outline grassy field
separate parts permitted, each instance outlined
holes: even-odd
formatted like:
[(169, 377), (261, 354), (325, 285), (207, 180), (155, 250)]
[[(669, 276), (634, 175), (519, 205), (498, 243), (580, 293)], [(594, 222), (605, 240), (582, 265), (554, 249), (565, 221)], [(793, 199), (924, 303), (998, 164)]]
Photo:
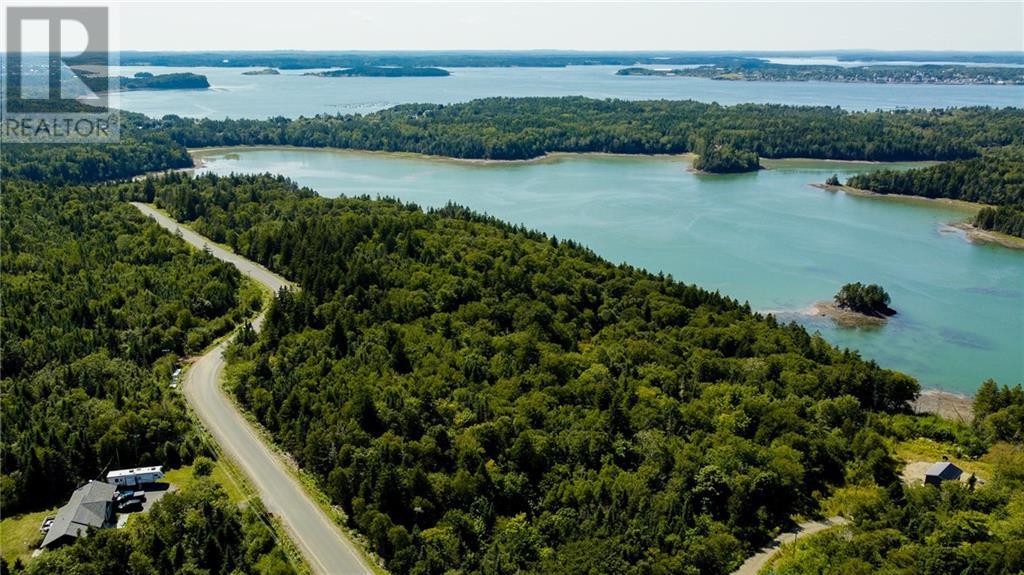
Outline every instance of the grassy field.
[(955, 446), (925, 438), (917, 438), (900, 442), (895, 445), (895, 454), (897, 458), (909, 464), (922, 462), (930, 464), (941, 461), (944, 455), (967, 475), (974, 473), (979, 479), (987, 480), (992, 477), (993, 465), (987, 455), (977, 459), (970, 459), (958, 456)]
[[(243, 492), (240, 484), (229, 464), (220, 460), (215, 462), (211, 478), (223, 487), (229, 498), (234, 504), (240, 504), (248, 498)], [(194, 481), (193, 466), (189, 465), (168, 471), (162, 480), (173, 485), (179, 490), (184, 489)]]
[(17, 559), (21, 559), (23, 563), (27, 563), (32, 553), (42, 541), (43, 535), (39, 528), (45, 517), (56, 514), (57, 509), (49, 509), (41, 511), (23, 514), (11, 517), (4, 517), (0, 523), (0, 551), (4, 560), (12, 563)]

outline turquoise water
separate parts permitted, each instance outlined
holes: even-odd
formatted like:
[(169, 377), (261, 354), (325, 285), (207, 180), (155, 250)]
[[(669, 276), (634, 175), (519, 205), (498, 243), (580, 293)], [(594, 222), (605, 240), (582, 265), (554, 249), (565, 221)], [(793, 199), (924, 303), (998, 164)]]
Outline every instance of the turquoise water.
[(584, 66), (561, 68), (452, 68), (449, 78), (327, 78), (303, 76), (304, 70), (284, 71), (278, 76), (243, 76), (244, 68), (180, 68), (143, 66), (117, 68), (119, 74), (129, 76), (142, 70), (156, 73), (189, 72), (207, 75), (212, 87), (208, 90), (136, 91), (119, 94), (121, 108), (157, 117), (172, 113), (182, 116), (222, 118), (253, 118), (310, 116), (323, 113), (367, 113), (397, 104), (410, 102), (451, 103), (492, 96), (554, 96), (581, 95), (596, 98), (647, 99), (689, 99), (726, 104), (754, 102), (808, 105), (837, 105), (847, 109), (935, 108), (979, 105), (1024, 106), (1024, 86), (968, 85), (905, 85), (809, 82), (731, 82), (699, 78), (615, 76), (618, 66)]
[[(971, 243), (945, 224), (966, 219), (964, 211), (936, 204), (849, 196), (808, 186), (837, 171), (841, 177), (877, 166), (811, 162), (783, 162), (784, 167), (736, 176), (700, 176), (687, 172), (683, 159), (574, 156), (538, 163), (480, 164), (381, 154), (311, 150), (249, 149), (208, 156), (201, 172), (232, 173), (273, 172), (283, 174), (328, 196), (365, 194), (396, 197), (425, 206), (441, 206), (450, 200), (513, 222), (587, 244), (607, 259), (670, 273), (677, 279), (748, 301), (757, 310), (769, 310), (819, 331), (830, 341), (917, 377), (924, 386), (969, 394), (987, 377), (1009, 384), (1024, 381), (1024, 251)], [(888, 290), (899, 313), (880, 329), (839, 329), (829, 320), (812, 317), (802, 311), (816, 301), (829, 299), (844, 282), (877, 282)]]

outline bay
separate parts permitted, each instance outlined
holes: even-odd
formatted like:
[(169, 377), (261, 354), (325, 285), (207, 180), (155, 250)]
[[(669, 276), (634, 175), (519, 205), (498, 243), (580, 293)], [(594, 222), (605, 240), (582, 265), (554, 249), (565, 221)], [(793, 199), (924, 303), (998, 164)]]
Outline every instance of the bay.
[[(969, 394), (987, 377), (1012, 384), (1024, 379), (1024, 252), (991, 245), (973, 244), (946, 224), (970, 217), (965, 209), (933, 202), (857, 197), (810, 187), (835, 172), (842, 178), (883, 165), (808, 161), (781, 161), (758, 173), (726, 176), (703, 176), (687, 172), (688, 163), (681, 158), (596, 156), (565, 156), (529, 163), (477, 163), (388, 154), (308, 149), (235, 149), (200, 153), (205, 165), (198, 172), (220, 174), (269, 172), (283, 174), (325, 196), (362, 195), (395, 197), (430, 208), (452, 201), (506, 220), (584, 243), (609, 260), (672, 274), (676, 279), (721, 292), (788, 320), (795, 320), (841, 347), (850, 347), (886, 366), (914, 375), (925, 387)], [(816, 301), (829, 299), (842, 284), (854, 281), (882, 284), (900, 313), (879, 329), (847, 329), (803, 312)]]

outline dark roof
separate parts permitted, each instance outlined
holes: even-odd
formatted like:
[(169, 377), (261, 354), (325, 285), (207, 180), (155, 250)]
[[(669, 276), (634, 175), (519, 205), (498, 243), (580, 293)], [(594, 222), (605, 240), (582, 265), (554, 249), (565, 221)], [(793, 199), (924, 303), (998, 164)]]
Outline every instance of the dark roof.
[(957, 479), (961, 476), (962, 472), (957, 466), (950, 462), (939, 462), (930, 466), (926, 472), (925, 476), (932, 476), (937, 477), (943, 480), (953, 480)]
[(96, 481), (92, 481), (74, 491), (68, 503), (59, 510), (42, 543), (42, 547), (46, 547), (57, 541), (63, 536), (78, 537), (83, 535), (90, 527), (99, 528), (104, 526), (108, 520), (109, 512), (116, 489), (114, 485)]

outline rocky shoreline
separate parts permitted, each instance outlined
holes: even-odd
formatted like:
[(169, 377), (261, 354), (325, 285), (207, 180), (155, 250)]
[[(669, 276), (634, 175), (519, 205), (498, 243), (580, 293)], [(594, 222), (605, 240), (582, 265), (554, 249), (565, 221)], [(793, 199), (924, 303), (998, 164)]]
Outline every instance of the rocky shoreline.
[(973, 420), (973, 398), (964, 395), (938, 390), (924, 390), (912, 404), (913, 412), (918, 413), (932, 413), (947, 419), (968, 423)]
[(808, 314), (832, 319), (836, 324), (842, 327), (861, 328), (879, 327), (885, 324), (889, 317), (881, 316), (869, 315), (839, 307), (838, 305), (831, 301), (819, 301), (811, 305), (807, 312)]

